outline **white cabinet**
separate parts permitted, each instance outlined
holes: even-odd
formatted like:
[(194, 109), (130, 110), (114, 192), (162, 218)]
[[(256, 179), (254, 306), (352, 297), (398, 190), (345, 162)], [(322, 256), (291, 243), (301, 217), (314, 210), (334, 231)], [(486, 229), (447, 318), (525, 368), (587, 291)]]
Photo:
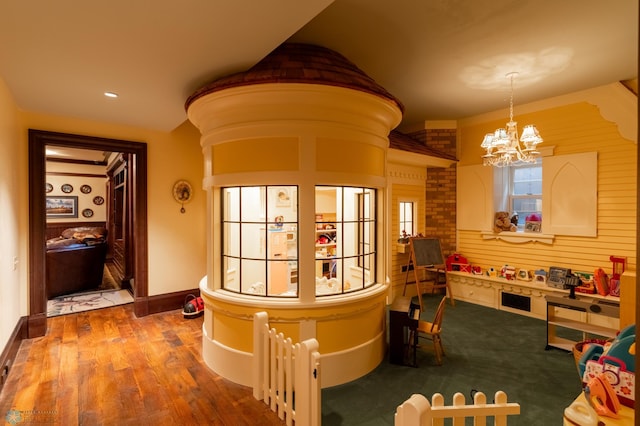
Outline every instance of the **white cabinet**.
[[(454, 299), (490, 307), (536, 318), (546, 320), (548, 316), (547, 296), (554, 296), (562, 298), (568, 298), (569, 291), (550, 287), (545, 284), (529, 281), (511, 280), (483, 275), (475, 275), (463, 272), (451, 271), (447, 275)], [(620, 297), (579, 294), (577, 298), (591, 304), (595, 303), (608, 312), (614, 312), (610, 315), (585, 310), (577, 312), (578, 316), (570, 318), (578, 322), (584, 322), (607, 329), (619, 329), (619, 312)]]
[[(595, 337), (614, 338), (619, 328), (619, 303), (586, 297), (577, 296), (576, 299), (571, 299), (566, 296), (547, 295), (547, 348), (554, 347), (570, 351), (577, 342)], [(558, 336), (560, 328), (579, 331), (581, 335), (580, 341)]]

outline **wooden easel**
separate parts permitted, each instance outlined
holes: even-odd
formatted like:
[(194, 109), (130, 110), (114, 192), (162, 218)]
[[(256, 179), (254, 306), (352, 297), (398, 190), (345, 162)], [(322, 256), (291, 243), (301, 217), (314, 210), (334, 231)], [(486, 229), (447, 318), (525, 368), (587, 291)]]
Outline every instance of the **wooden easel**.
[[(421, 312), (423, 311), (422, 292), (421, 286), (423, 283), (420, 277), (419, 271), (426, 271), (428, 275), (434, 276), (433, 280), (426, 280), (423, 284), (430, 284), (432, 292), (436, 289), (445, 288), (446, 294), (453, 306), (455, 303), (448, 282), (444, 260), (439, 240), (437, 238), (417, 237), (412, 237), (409, 239), (410, 251), (409, 261), (406, 267), (406, 271), (405, 282), (403, 290), (403, 296), (405, 295), (410, 270), (413, 269), (414, 276), (419, 303)], [(444, 277), (444, 282), (439, 281), (441, 277)]]

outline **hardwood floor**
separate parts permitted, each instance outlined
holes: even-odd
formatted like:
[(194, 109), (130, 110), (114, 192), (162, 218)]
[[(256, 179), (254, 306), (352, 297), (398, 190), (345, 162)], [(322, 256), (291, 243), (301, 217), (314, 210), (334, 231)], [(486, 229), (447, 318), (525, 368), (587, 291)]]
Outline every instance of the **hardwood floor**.
[(12, 369), (0, 395), (0, 417), (9, 421), (8, 415), (20, 416), (24, 422), (70, 425), (147, 425), (279, 425), (284, 424), (264, 402), (254, 399), (251, 388), (235, 384), (214, 374), (201, 360), (202, 318), (184, 319), (180, 310), (136, 318), (133, 312), (133, 304), (57, 317), (48, 320), (48, 333), (43, 337), (23, 341)]

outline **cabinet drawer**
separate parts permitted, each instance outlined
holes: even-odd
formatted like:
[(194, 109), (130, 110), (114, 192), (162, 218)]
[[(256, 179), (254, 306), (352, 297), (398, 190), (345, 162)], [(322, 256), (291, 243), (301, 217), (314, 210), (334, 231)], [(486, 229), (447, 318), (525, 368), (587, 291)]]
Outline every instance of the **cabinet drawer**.
[(552, 317), (560, 319), (567, 319), (582, 322), (586, 322), (586, 312), (568, 309), (560, 307), (552, 307), (553, 311), (552, 312)]
[(490, 285), (486, 285), (481, 281), (466, 281), (466, 282), (455, 280), (450, 283), (454, 299), (458, 299), (464, 301), (498, 309), (496, 302), (497, 298), (497, 290)]

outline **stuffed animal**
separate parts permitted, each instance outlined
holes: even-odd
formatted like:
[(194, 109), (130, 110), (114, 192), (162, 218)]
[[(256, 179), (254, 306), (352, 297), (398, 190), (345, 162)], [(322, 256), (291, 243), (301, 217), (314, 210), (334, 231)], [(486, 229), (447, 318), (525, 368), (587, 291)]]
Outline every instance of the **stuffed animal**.
[(517, 226), (518, 226), (519, 218), (519, 216), (517, 212), (514, 212), (511, 217), (510, 220), (511, 223)]
[(510, 216), (509, 212), (503, 211), (495, 212), (494, 231), (497, 233), (505, 231), (509, 231), (514, 232), (517, 230), (517, 226), (510, 222)]

